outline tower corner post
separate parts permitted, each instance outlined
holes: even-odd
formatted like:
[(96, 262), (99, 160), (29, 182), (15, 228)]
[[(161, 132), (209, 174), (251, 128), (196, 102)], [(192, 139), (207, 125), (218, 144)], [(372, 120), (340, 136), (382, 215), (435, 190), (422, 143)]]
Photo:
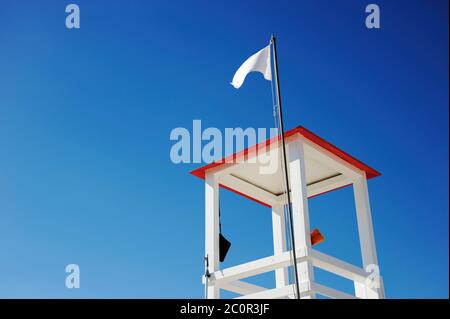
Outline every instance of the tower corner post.
[[(288, 143), (288, 153), (290, 178), (292, 209), (294, 232), (294, 238), (296, 249), (301, 252), (301, 256), (307, 256), (311, 249), (310, 229), (308, 203), (305, 168), (305, 160), (303, 140), (298, 139)], [(314, 278), (313, 266), (311, 260), (307, 260), (302, 262), (298, 263), (298, 272), (299, 284), (301, 292), (310, 291)], [(315, 298), (315, 294), (311, 294), (308, 298)]]
[[(219, 270), (219, 183), (216, 175), (212, 173), (207, 173), (205, 177), (205, 256), (208, 258), (209, 270), (210, 275)], [(215, 285), (214, 278), (210, 280), (205, 281), (207, 294), (208, 299), (216, 299), (220, 298), (220, 289)]]
[[(363, 267), (366, 271), (374, 271), (377, 277), (374, 284), (367, 279), (366, 284), (355, 282), (355, 293), (357, 297), (369, 299), (384, 299), (384, 289), (382, 277), (380, 276), (378, 260), (376, 250), (375, 240), (371, 212), (366, 174), (362, 174), (353, 181), (353, 187), (357, 221)], [(375, 284), (375, 287), (370, 286)]]

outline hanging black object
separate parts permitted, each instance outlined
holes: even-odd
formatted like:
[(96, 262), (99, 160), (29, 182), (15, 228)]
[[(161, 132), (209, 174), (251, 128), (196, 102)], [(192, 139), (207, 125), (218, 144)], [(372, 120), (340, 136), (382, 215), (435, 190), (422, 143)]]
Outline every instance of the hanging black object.
[(226, 239), (220, 232), (219, 234), (219, 258), (220, 262), (223, 262), (231, 246), (231, 242)]
[(221, 230), (221, 218), (220, 201), (219, 203), (219, 261), (222, 262), (224, 261), (227, 254), (231, 246), (231, 242), (229, 241), (222, 235)]

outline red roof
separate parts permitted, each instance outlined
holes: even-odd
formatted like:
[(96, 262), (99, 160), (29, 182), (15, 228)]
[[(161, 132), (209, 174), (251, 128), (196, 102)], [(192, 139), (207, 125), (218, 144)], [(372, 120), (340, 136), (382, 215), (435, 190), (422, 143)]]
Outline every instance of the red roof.
[[(379, 172), (360, 161), (354, 157), (343, 151), (302, 126), (298, 126), (284, 133), (285, 139), (298, 133), (307, 139), (332, 153), (351, 165), (366, 173), (367, 180), (368, 179), (382, 175)], [(193, 175), (203, 179), (205, 178), (205, 172), (210, 169), (216, 167), (232, 162), (232, 158), (239, 158), (246, 155), (250, 152), (256, 151), (265, 144), (267, 146), (276, 141), (278, 137), (276, 135), (275, 137), (231, 155), (227, 157), (194, 170), (190, 172)]]

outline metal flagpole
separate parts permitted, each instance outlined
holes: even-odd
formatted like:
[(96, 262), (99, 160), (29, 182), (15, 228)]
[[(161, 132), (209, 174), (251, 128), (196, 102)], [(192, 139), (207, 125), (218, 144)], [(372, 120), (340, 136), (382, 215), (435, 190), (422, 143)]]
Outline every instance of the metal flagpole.
[(288, 204), (287, 205), (289, 219), (291, 238), (291, 242), (294, 262), (293, 263), (295, 279), (295, 283), (297, 298), (300, 299), (300, 293), (298, 277), (297, 260), (296, 253), (295, 242), (291, 204), (289, 185), (288, 169), (286, 155), (286, 147), (285, 142), (281, 100), (279, 80), (278, 73), (277, 54), (276, 49), (276, 40), (273, 34), (270, 41), (273, 50), (274, 70), (274, 74), (276, 90), (276, 95), (277, 107), (280, 124), (282, 147), (283, 160), (285, 179), (285, 184)]

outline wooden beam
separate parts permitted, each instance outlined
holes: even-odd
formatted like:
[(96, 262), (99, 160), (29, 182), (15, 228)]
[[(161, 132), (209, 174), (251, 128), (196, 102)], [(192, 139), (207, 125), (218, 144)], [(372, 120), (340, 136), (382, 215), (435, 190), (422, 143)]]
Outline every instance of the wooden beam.
[(353, 281), (365, 283), (366, 278), (367, 274), (363, 269), (328, 255), (320, 252), (316, 250), (312, 249), (309, 256), (312, 260), (313, 266), (317, 267), (329, 272)]
[[(208, 259), (209, 266), (208, 268), (209, 272), (214, 272), (219, 270), (219, 186), (217, 178), (214, 174), (207, 174), (205, 178), (205, 255)], [(220, 298), (220, 293), (219, 288), (214, 286), (210, 281), (208, 281), (207, 292), (208, 298), (213, 299)]]
[[(286, 297), (291, 296), (295, 292), (295, 288), (293, 284), (287, 286), (278, 288), (270, 289), (256, 293), (238, 297), (235, 299), (274, 299)], [(313, 290), (301, 290), (300, 293), (300, 298), (304, 298), (309, 297), (313, 294)]]
[[(364, 269), (369, 266), (372, 267), (376, 267), (378, 276), (379, 276), (379, 269), (372, 221), (370, 204), (368, 191), (367, 180), (365, 176), (361, 176), (354, 181), (353, 185), (357, 219), (359, 239), (360, 239), (360, 245)], [(379, 277), (377, 282), (379, 287), (373, 287), (363, 286), (355, 282), (355, 291), (358, 296), (368, 298), (377, 299), (384, 298), (384, 290), (381, 281), (381, 277)]]
[[(228, 268), (211, 273), (211, 277), (208, 279), (213, 283), (221, 284), (237, 280), (244, 278), (253, 276), (280, 268), (289, 266), (291, 263), (291, 252), (289, 251), (280, 255), (267, 257)], [(302, 262), (306, 260), (305, 250), (297, 250), (297, 262)]]
[[(272, 219), (273, 237), (274, 255), (279, 255), (287, 251), (286, 238), (286, 226), (283, 205), (277, 205), (272, 207)], [(283, 268), (279, 268), (275, 270), (275, 280), (277, 288), (282, 287), (288, 285), (288, 268), (287, 267)]]
[[(307, 186), (307, 194), (308, 198), (336, 189), (352, 184), (352, 180), (345, 176), (346, 175), (342, 175), (335, 176), (330, 178)], [(286, 194), (282, 194), (277, 196), (279, 203), (286, 203)]]
[(335, 189), (351, 184), (352, 182), (349, 178), (344, 175), (341, 174), (313, 184), (308, 185), (307, 187), (307, 191), (308, 197), (310, 197), (318, 195), (332, 190)]
[(266, 290), (267, 290), (267, 288), (256, 285), (242, 281), (236, 280), (238, 281), (233, 281), (225, 283), (224, 283), (219, 287), (223, 289), (234, 292), (238, 294), (245, 295), (256, 293)]
[(316, 144), (305, 138), (301, 137), (305, 144), (305, 146), (308, 150), (309, 156), (313, 158), (317, 161), (328, 167), (333, 169), (352, 179), (357, 178), (363, 174), (359, 169), (351, 165), (334, 154)]
[[(311, 249), (311, 241), (309, 215), (306, 182), (305, 157), (304, 150), (304, 145), (303, 141), (299, 139), (290, 143), (288, 147), (289, 182), (292, 194), (291, 198), (292, 206), (292, 220), (294, 232), (293, 233), (293, 241), (295, 244), (295, 249), (303, 249), (307, 251)], [(298, 275), (298, 284), (313, 282), (314, 278), (314, 273), (312, 264), (310, 260), (306, 258), (306, 260), (295, 265)], [(310, 297), (314, 298), (314, 294)]]
[(342, 292), (332, 288), (316, 283), (312, 283), (312, 290), (317, 293), (324, 296), (334, 299), (360, 299), (356, 297), (356, 296)]
[(277, 205), (279, 200), (278, 200), (277, 196), (255, 185), (238, 178), (231, 175), (222, 175), (220, 179), (220, 183), (234, 190), (258, 200), (271, 206)]

